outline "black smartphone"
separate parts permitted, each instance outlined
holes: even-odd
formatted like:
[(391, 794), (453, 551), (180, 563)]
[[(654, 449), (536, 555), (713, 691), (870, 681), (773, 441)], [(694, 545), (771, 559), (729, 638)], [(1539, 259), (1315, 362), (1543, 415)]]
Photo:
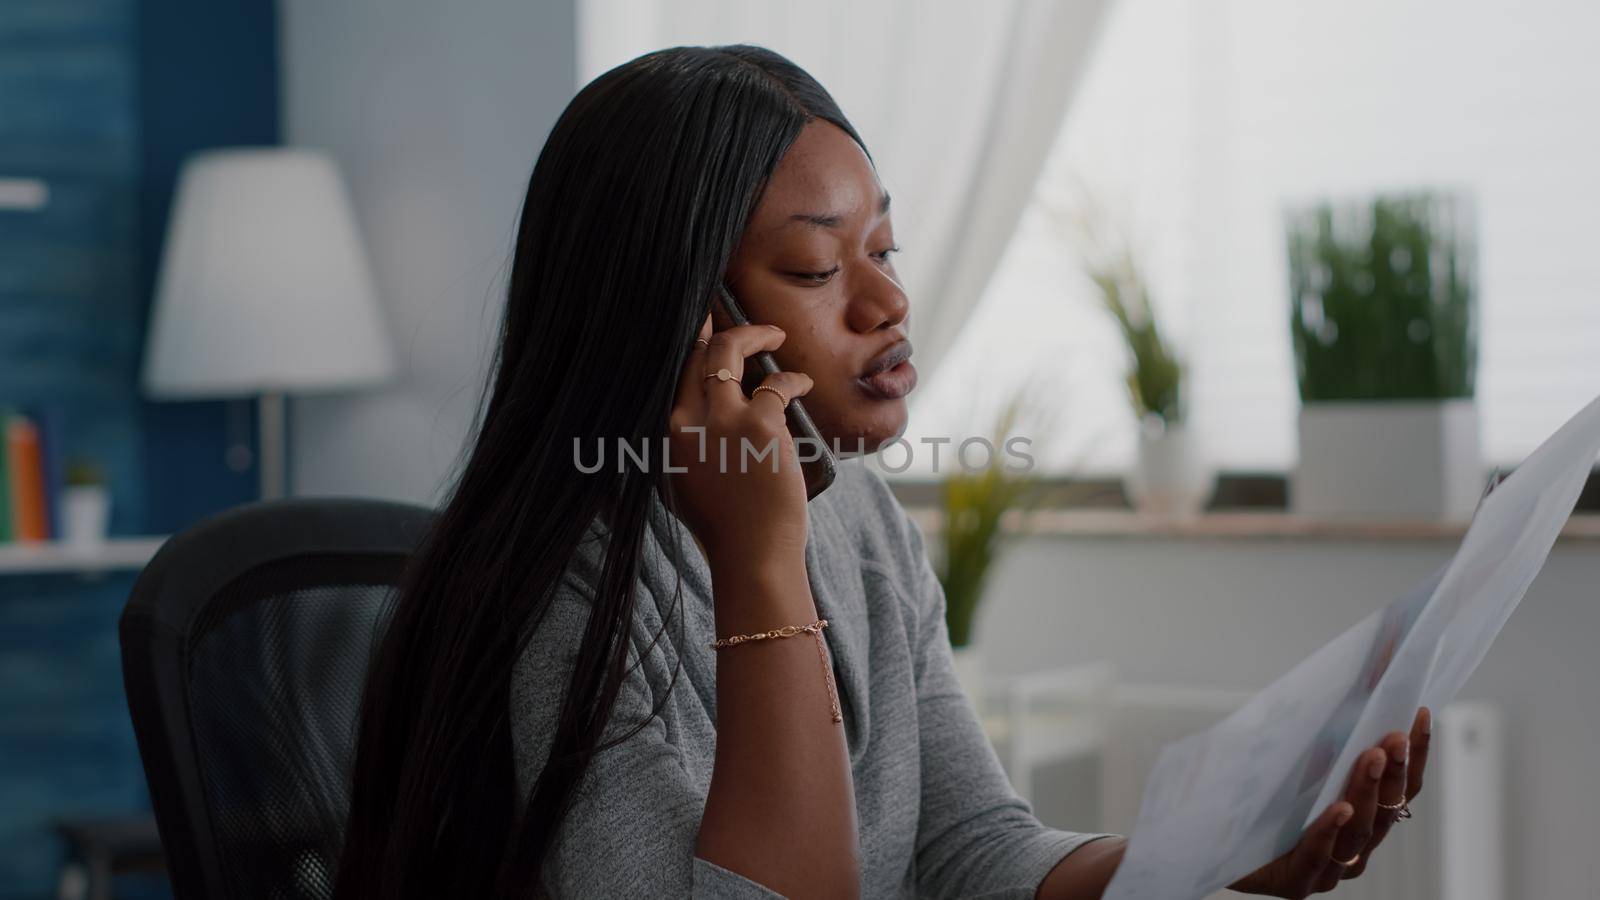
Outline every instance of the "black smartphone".
[[(796, 442), (796, 447), (806, 486), (808, 501), (816, 497), (832, 483), (836, 475), (836, 459), (814, 424), (799, 398), (792, 398), (785, 409), (788, 427)], [(747, 395), (768, 375), (781, 371), (772, 354), (767, 351), (761, 351), (754, 355), (760, 370), (746, 371), (743, 386)], [(750, 324), (749, 319), (726, 284), (719, 284), (722, 306), (730, 320), (736, 325)]]

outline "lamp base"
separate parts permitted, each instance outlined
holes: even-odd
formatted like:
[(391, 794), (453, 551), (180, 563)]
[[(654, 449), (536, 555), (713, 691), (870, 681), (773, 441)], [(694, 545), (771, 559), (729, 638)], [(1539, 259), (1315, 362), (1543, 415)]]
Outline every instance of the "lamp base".
[(265, 500), (281, 499), (287, 495), (286, 452), (286, 415), (287, 399), (283, 393), (274, 392), (261, 394), (258, 401), (260, 499)]

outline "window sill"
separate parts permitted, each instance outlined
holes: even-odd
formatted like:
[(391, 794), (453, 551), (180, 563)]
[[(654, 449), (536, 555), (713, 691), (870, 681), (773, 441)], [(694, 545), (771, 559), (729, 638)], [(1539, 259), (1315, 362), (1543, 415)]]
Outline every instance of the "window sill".
[[(1012, 510), (1001, 521), (1008, 534), (1052, 538), (1145, 538), (1215, 540), (1327, 540), (1372, 541), (1415, 540), (1459, 541), (1466, 531), (1467, 522), (1425, 521), (1362, 521), (1319, 518), (1282, 512), (1210, 512), (1194, 516), (1164, 516), (1124, 510), (1082, 509), (1046, 509), (1027, 512)], [(1571, 516), (1558, 541), (1600, 542), (1600, 514), (1581, 513)], [(932, 505), (906, 505), (909, 512), (928, 535), (934, 536), (942, 529), (942, 512)]]

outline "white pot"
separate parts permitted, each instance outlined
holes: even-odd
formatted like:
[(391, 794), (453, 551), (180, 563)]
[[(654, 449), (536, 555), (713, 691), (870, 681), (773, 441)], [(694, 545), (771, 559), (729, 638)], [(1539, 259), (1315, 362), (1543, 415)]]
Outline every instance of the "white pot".
[(952, 648), (955, 673), (958, 681), (974, 707), (981, 715), (983, 708), (983, 667), (981, 654), (974, 645), (970, 645)]
[(62, 526), (61, 530), (62, 540), (69, 545), (81, 547), (96, 546), (104, 542), (107, 536), (110, 513), (110, 494), (105, 486), (68, 486), (63, 491), (61, 503)]
[(1300, 458), (1290, 485), (1291, 506), (1296, 513), (1348, 519), (1466, 520), (1471, 517), (1484, 488), (1485, 470), (1482, 462), (1478, 411), (1473, 400), (1416, 401), (1315, 402), (1303, 405), (1299, 418)]
[(1137, 464), (1130, 476), (1128, 487), (1135, 508), (1142, 512), (1173, 515), (1195, 515), (1202, 510), (1210, 492), (1210, 473), (1198, 450), (1198, 441), (1185, 425), (1161, 426), (1158, 421), (1140, 429)]

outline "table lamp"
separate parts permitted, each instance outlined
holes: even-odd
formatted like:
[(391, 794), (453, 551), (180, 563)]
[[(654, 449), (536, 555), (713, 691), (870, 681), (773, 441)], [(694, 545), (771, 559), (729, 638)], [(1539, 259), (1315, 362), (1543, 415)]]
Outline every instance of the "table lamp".
[(375, 386), (391, 378), (396, 366), (377, 300), (372, 276), (339, 171), (326, 154), (297, 148), (232, 148), (203, 152), (188, 159), (180, 174), (157, 281), (142, 375), (143, 391), (153, 399), (195, 399), (258, 398), (261, 497), (268, 500), (286, 496), (285, 395)]

